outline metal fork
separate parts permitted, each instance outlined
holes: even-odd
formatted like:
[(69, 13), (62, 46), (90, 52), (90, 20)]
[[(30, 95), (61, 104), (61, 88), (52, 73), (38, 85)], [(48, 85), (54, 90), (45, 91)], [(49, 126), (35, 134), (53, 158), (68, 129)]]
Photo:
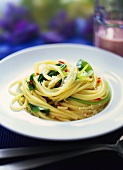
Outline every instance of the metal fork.
[[(73, 145), (67, 146), (63, 148), (59, 146), (54, 147), (50, 146), (49, 148), (41, 150), (40, 151), (41, 147), (26, 148), (22, 150), (22, 148), (18, 149), (4, 149), (0, 151), (0, 159), (3, 160), (8, 158), (21, 157), (31, 155), (35, 155), (36, 158), (30, 158), (26, 160), (19, 161), (12, 163), (4, 164), (0, 166), (0, 170), (8, 170), (6, 169), (13, 170), (26, 170), (35, 168), (39, 167), (52, 163), (70, 158), (75, 157), (80, 155), (97, 151), (106, 150), (114, 151), (118, 153), (119, 155), (123, 157), (123, 136), (121, 136), (119, 140), (115, 143), (117, 144), (96, 144), (83, 146)], [(48, 153), (48, 156), (44, 154)], [(37, 158), (36, 156), (37, 154)], [(40, 155), (41, 154), (43, 155)]]

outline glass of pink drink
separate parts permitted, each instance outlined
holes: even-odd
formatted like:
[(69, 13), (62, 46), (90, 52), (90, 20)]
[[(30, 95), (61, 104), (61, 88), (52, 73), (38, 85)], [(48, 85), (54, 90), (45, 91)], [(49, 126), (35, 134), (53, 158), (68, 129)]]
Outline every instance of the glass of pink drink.
[(108, 50), (119, 55), (123, 57), (123, 0), (112, 0), (108, 1), (104, 0), (98, 0), (96, 1), (95, 2), (95, 7), (94, 26), (94, 42), (95, 46)]

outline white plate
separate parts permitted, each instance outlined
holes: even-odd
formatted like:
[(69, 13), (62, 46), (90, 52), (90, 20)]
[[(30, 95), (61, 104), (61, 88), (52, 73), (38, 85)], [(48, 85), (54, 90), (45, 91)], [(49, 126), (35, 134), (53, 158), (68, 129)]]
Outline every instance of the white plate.
[[(63, 140), (86, 139), (92, 137), (94, 137), (108, 133), (119, 128), (123, 125), (123, 108), (122, 104), (123, 100), (123, 58), (116, 55), (112, 53), (101, 50), (97, 48), (83, 45), (65, 44), (55, 44), (53, 45), (44, 45), (26, 49), (13, 54), (1, 60), (0, 67), (0, 120), (2, 125), (14, 131), (25, 135), (42, 139), (59, 140)], [(26, 111), (16, 112), (12, 111), (9, 107), (12, 96), (9, 94), (8, 89), (9, 84), (14, 80), (19, 78), (29, 71), (33, 66), (34, 63), (43, 60), (52, 59), (50, 60), (64, 59), (69, 62), (76, 63), (80, 58), (85, 60), (89, 62), (97, 73), (104, 77), (109, 82), (111, 89), (112, 98), (110, 103), (106, 109), (101, 112), (93, 117), (82, 120), (70, 122), (60, 122), (43, 120), (35, 117), (25, 112)]]

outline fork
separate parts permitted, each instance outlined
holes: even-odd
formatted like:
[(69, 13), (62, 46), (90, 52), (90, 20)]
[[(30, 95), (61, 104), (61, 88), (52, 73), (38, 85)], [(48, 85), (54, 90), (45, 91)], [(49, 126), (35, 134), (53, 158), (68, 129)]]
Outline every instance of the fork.
[[(95, 144), (83, 146), (73, 145), (64, 146), (64, 148), (63, 148), (60, 146), (59, 146), (54, 147), (50, 146), (46, 149), (45, 147), (44, 149), (41, 147), (26, 148), (10, 149), (2, 149), (0, 152), (0, 159), (3, 160), (8, 158), (21, 157), (32, 155), (35, 155), (36, 158), (30, 158), (26, 160), (16, 161), (18, 162), (4, 164), (0, 166), (0, 170), (8, 170), (6, 169), (13, 170), (26, 170), (39, 167), (52, 163), (63, 160), (81, 155), (88, 153), (104, 150), (114, 151), (118, 153), (122, 158), (123, 156), (123, 136), (121, 136), (117, 141), (115, 144)], [(47, 153), (49, 153), (49, 156), (45, 155)], [(43, 156), (39, 154), (45, 154), (43, 155)], [(41, 149), (43, 150), (40, 150)], [(66, 152), (63, 152), (64, 151)]]

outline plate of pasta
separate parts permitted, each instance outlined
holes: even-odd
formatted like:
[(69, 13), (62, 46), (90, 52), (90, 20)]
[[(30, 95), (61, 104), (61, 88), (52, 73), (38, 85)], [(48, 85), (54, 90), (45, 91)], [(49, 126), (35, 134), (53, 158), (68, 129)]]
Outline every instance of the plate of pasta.
[(0, 120), (2, 125), (18, 133), (25, 135), (42, 139), (57, 140), (73, 140), (90, 138), (108, 133), (121, 127), (123, 123), (122, 103), (123, 99), (123, 74), (122, 70), (123, 64), (123, 58), (110, 52), (93, 47), (84, 45), (70, 44), (53, 44), (51, 45), (45, 45), (32, 47), (16, 52), (1, 60), (0, 68), (2, 75), (0, 86), (2, 90), (0, 92), (1, 99), (0, 106)]

